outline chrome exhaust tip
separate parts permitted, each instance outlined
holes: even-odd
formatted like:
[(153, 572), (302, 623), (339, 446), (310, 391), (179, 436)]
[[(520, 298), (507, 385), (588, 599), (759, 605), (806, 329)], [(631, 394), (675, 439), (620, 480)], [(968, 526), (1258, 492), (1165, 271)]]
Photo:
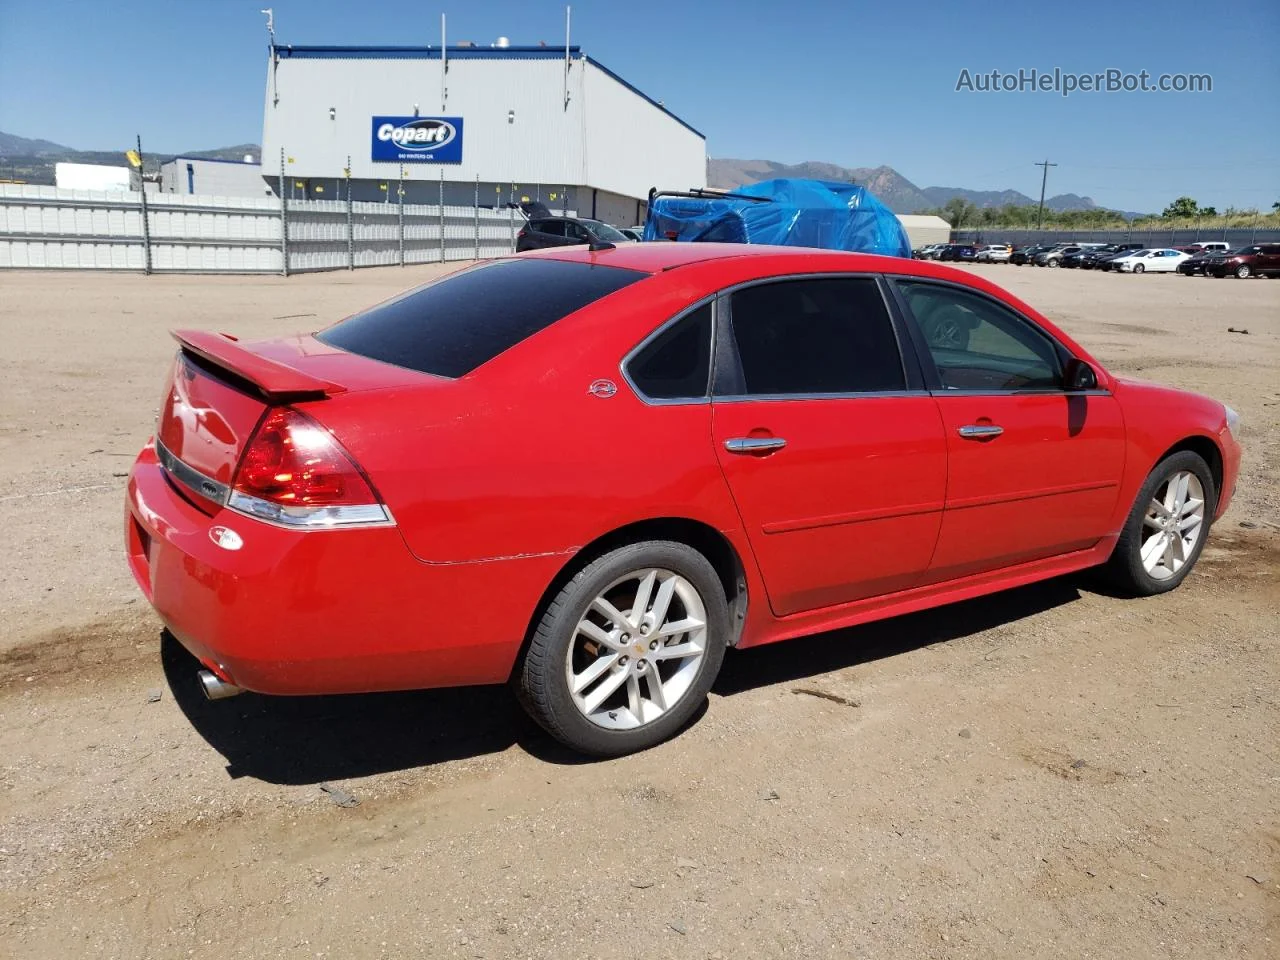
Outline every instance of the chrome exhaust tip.
[(219, 700), (235, 696), (244, 692), (242, 688), (224, 681), (211, 671), (203, 668), (198, 673), (198, 677), (207, 700)]

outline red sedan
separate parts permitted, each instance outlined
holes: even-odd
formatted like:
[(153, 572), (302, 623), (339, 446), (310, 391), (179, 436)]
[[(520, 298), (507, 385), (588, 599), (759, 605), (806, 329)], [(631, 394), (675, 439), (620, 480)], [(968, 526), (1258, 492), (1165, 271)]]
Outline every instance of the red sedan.
[(531, 714), (556, 737), (587, 753), (617, 754), (647, 747), (677, 732), (705, 698), (728, 646), (743, 648), (931, 607), (1099, 565), (1133, 595), (1174, 589), (1194, 566), (1212, 522), (1227, 509), (1239, 468), (1235, 412), (1206, 397), (1113, 376), (1036, 310), (979, 277), (924, 262), (844, 253), (713, 244), (639, 244), (607, 249), (559, 248), (472, 266), (310, 335), (244, 344), (231, 336), (182, 331), (156, 433), (134, 464), (127, 492), (126, 547), (135, 578), (173, 635), (203, 663), (206, 693), (329, 694), (511, 681)]

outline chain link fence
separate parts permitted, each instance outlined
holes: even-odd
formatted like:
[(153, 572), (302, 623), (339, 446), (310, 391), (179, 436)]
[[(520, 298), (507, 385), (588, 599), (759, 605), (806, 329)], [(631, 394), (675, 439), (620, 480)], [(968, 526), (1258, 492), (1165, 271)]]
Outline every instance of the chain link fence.
[[(353, 200), (352, 180), (337, 180), (338, 200), (290, 198), (282, 173), (277, 196), (238, 197), (76, 190), (19, 184), (0, 184), (0, 268), (106, 269), (162, 273), (291, 273), (479, 259), (513, 253), (524, 216), (508, 198), (523, 199), (519, 186), (482, 193), (481, 184), (435, 183), (415, 182), (417, 196), (436, 194), (436, 203), (407, 203), (403, 182), (393, 181), (383, 202)], [(555, 195), (561, 214), (574, 215), (566, 191)], [(450, 203), (461, 195), (470, 194), (470, 203)]]

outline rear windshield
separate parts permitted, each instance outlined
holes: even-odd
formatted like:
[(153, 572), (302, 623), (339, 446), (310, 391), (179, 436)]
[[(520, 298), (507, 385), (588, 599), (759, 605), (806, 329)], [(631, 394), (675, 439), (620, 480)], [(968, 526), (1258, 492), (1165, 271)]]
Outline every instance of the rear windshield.
[(583, 219), (581, 222), (589, 225), (598, 238), (610, 242), (627, 239), (627, 237), (614, 227), (610, 225), (597, 220), (587, 219)]
[(588, 263), (537, 259), (498, 260), (448, 276), (355, 315), (316, 335), (320, 341), (356, 354), (425, 373), (450, 378), (463, 376), (521, 341), (579, 309), (647, 276), (643, 272)]

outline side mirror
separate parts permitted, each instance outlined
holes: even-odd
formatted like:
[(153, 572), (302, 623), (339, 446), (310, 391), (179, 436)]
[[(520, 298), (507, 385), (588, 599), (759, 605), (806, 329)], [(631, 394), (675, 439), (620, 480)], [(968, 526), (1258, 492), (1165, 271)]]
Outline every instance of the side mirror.
[(1066, 370), (1066, 389), (1071, 392), (1093, 390), (1098, 388), (1097, 374), (1089, 364), (1073, 357), (1068, 363)]

